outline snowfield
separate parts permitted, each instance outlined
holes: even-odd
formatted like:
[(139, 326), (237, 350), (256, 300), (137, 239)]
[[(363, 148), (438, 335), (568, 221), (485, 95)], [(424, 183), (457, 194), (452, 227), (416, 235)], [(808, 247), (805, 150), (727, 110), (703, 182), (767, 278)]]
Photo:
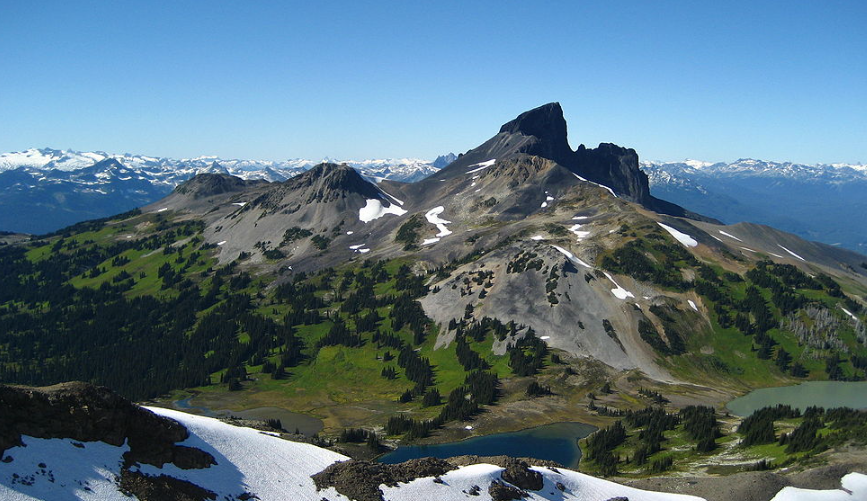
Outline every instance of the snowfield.
[[(310, 477), (334, 462), (348, 460), (345, 456), (308, 444), (286, 441), (250, 428), (236, 427), (217, 420), (160, 408), (149, 408), (154, 413), (174, 419), (186, 427), (191, 434), (181, 445), (198, 448), (211, 454), (218, 463), (208, 468), (184, 470), (170, 464), (160, 468), (143, 464), (137, 471), (151, 475), (164, 474), (190, 482), (215, 492), (218, 499), (236, 499), (246, 492), (256, 495), (260, 501), (281, 501), (286, 499), (320, 501), (322, 497)], [(69, 439), (40, 439), (22, 437), (27, 446), (8, 449), (4, 455), (14, 458), (10, 463), (0, 463), (0, 499), (7, 501), (54, 500), (127, 501), (131, 499), (118, 490), (115, 477), (120, 475), (122, 454), (128, 450), (128, 446), (116, 447), (100, 442), (84, 443), (82, 448)]]
[(359, 219), (365, 224), (381, 217), (387, 214), (393, 214), (399, 216), (406, 214), (406, 210), (401, 208), (396, 205), (392, 204), (387, 207), (384, 206), (380, 200), (372, 199), (367, 199), (365, 207), (359, 208)]
[(841, 478), (841, 483), (842, 489), (824, 490), (819, 490), (805, 489), (788, 486), (783, 488), (771, 501), (858, 501), (867, 499), (867, 475), (856, 473), (850, 473)]
[(612, 294), (619, 299), (624, 300), (628, 298), (635, 298), (634, 294), (623, 288), (618, 284), (608, 272), (603, 272), (608, 279), (614, 284), (616, 288), (611, 290)]
[(658, 221), (658, 225), (664, 229), (670, 234), (677, 240), (684, 245), (688, 247), (695, 247), (699, 244), (695, 239), (688, 235), (670, 226), (664, 224)]
[(444, 211), (444, 206), (438, 206), (428, 211), (425, 215), (428, 222), (435, 225), (440, 232), (435, 237), (444, 237), (452, 233), (447, 227), (446, 225), (451, 223), (451, 221), (445, 220), (438, 216)]
[[(526, 500), (538, 501), (545, 500), (604, 501), (614, 498), (627, 498), (631, 501), (702, 501), (701, 497), (645, 491), (620, 485), (612, 482), (567, 470), (531, 467), (543, 475), (544, 487), (538, 491), (529, 491)], [(479, 501), (491, 501), (487, 488), (492, 482), (499, 480), (504, 469), (497, 466), (486, 464), (475, 464), (451, 471), (441, 476), (442, 483), (434, 482), (433, 477), (421, 478), (393, 487), (381, 486), (386, 501), (464, 501), (475, 498)], [(475, 485), (482, 488), (477, 496), (470, 497), (466, 492), (470, 492)], [(557, 483), (562, 484), (564, 488), (562, 492), (557, 488)]]
[[(236, 500), (247, 494), (260, 501), (319, 501), (324, 498), (333, 501), (350, 501), (331, 486), (318, 492), (311, 477), (333, 463), (350, 459), (343, 455), (308, 444), (286, 441), (267, 433), (248, 428), (233, 426), (214, 419), (161, 408), (148, 407), (154, 413), (179, 421), (191, 434), (181, 445), (200, 449), (212, 455), (218, 463), (207, 468), (183, 470), (169, 463), (160, 468), (146, 464), (132, 469), (147, 475), (166, 475), (189, 482), (216, 493), (216, 500)], [(2, 455), (9, 460), (0, 461), (0, 498), (4, 501), (33, 501), (37, 500), (130, 501), (118, 488), (123, 454), (130, 449), (125, 445), (118, 447), (99, 442), (80, 443), (69, 439), (39, 439), (23, 436), (24, 447), (12, 447)], [(449, 471), (438, 478), (423, 477), (393, 486), (379, 485), (385, 501), (491, 501), (488, 489), (492, 482), (500, 482), (504, 468), (488, 464), (476, 464)], [(530, 467), (543, 476), (543, 488), (537, 491), (528, 491), (527, 501), (605, 501), (618, 497), (636, 501), (703, 501), (699, 497), (641, 490), (565, 469)], [(773, 501), (851, 501), (867, 499), (867, 475), (851, 473), (842, 478), (842, 489), (819, 491), (786, 487), (777, 494)], [(478, 496), (469, 497), (475, 485), (479, 487)]]

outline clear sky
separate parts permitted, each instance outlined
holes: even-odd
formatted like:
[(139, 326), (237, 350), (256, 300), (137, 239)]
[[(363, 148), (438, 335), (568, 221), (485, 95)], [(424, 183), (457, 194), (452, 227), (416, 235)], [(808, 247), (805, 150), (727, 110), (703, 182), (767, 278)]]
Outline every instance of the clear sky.
[(464, 152), (497, 133), (499, 126), (521, 112), (550, 101), (560, 101), (565, 111), (572, 147), (611, 142), (635, 148), (642, 159), (731, 161), (742, 157), (801, 162), (867, 162), (867, 1), (848, 1), (523, 1), (343, 1), (99, 1), (95, 2), (0, 0), (0, 152), (44, 146), (182, 157), (205, 155), (254, 159), (411, 157), (430, 158), (449, 151)]

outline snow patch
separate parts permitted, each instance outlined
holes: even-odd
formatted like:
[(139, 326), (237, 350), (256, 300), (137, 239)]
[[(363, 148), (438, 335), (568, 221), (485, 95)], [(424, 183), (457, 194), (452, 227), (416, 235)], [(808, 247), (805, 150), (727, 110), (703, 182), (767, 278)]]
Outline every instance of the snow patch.
[(593, 269), (590, 265), (578, 258), (572, 253), (565, 249), (556, 245), (553, 245), (554, 248), (566, 256), (569, 260), (586, 268)]
[(806, 261), (805, 259), (792, 251), (783, 246), (779, 244), (778, 245), (778, 246), (788, 253), (800, 260), (802, 261)]
[(404, 205), (404, 202), (396, 198), (390, 194), (379, 188), (380, 192), (384, 194), (388, 197), (395, 201), (398, 205)]
[(741, 247), (741, 249), (745, 250), (752, 253), (756, 253), (756, 251), (745, 247)]
[(231, 204), (240, 207), (244, 207), (247, 203), (248, 202), (235, 202)]
[(550, 338), (550, 336), (542, 336), (538, 339), (543, 340), (551, 339)]
[(221, 241), (216, 244), (219, 246), (221, 246), (227, 243), (227, 241), (225, 240), (223, 241)]
[(355, 233), (352, 231), (348, 231), (347, 230), (346, 235), (351, 235)]
[(436, 237), (434, 238), (432, 238), (424, 239), (421, 245), (429, 245), (437, 242), (440, 241), (440, 238)]
[(699, 310), (695, 302), (691, 300), (687, 300), (688, 303), (691, 308), (696, 311), (700, 311)]
[(720, 234), (721, 234), (728, 237), (733, 239), (739, 242), (743, 242), (742, 240), (737, 237), (726, 232), (722, 230), (718, 230)]
[(493, 165), (496, 161), (496, 159), (491, 159), (486, 161), (470, 165), (469, 167), (474, 167), (478, 166), (478, 168), (467, 171), (468, 174), (477, 172)]
[(542, 202), (541, 207), (542, 208), (546, 208), (548, 205), (548, 203), (546, 202)]
[(583, 226), (580, 224), (575, 224), (568, 230), (573, 233), (577, 236), (579, 241), (580, 241), (589, 236), (590, 232), (588, 231), (583, 231), (579, 229)]
[(392, 214), (400, 216), (406, 213), (407, 211), (393, 204), (386, 207), (383, 206), (380, 200), (372, 199), (367, 199), (365, 207), (359, 209), (359, 219), (365, 224), (371, 221), (379, 218), (387, 214)]
[(773, 497), (771, 501), (851, 501), (867, 499), (867, 475), (859, 473), (852, 472), (841, 478), (841, 489), (820, 490), (806, 489), (787, 486), (782, 489)]
[(607, 186), (594, 182), (588, 180), (575, 173), (573, 173), (574, 176), (580, 180), (603, 188), (609, 191), (615, 198), (619, 198), (615, 192), (614, 191), (614, 190)]
[(842, 308), (841, 306), (842, 311), (852, 318), (853, 320), (858, 321), (859, 321), (858, 317), (851, 312), (845, 308)]
[(167, 207), (163, 207), (156, 211), (157, 212), (163, 212), (168, 211), (168, 208)]
[(546, 240), (543, 236), (539, 235), (536, 235), (531, 237), (531, 240), (538, 241)]
[(664, 229), (670, 234), (677, 240), (684, 245), (688, 247), (695, 247), (699, 244), (695, 239), (688, 235), (679, 231), (672, 227), (664, 224), (658, 221), (658, 225)]
[(428, 211), (425, 216), (428, 221), (436, 226), (439, 232), (436, 236), (439, 237), (444, 237), (452, 233), (447, 227), (446, 225), (451, 223), (451, 221), (445, 220), (438, 216), (444, 211), (444, 206), (438, 206)]
[(608, 272), (603, 272), (608, 279), (617, 287), (611, 290), (612, 294), (619, 299), (624, 300), (627, 298), (635, 298), (634, 294), (622, 288), (613, 278)]
[(365, 246), (365, 244), (359, 244), (355, 245), (349, 246), (349, 249), (354, 250), (361, 248)]
[(585, 220), (589, 218), (588, 216), (575, 216), (571, 219), (576, 220)]

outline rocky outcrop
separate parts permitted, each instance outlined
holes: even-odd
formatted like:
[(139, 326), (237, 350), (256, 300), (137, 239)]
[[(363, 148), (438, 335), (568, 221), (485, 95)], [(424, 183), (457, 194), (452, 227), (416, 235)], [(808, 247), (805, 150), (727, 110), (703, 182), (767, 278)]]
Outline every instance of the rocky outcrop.
[(127, 443), (130, 449), (124, 456), (126, 464), (145, 463), (160, 467), (169, 462), (186, 469), (207, 467), (216, 462), (211, 455), (198, 449), (175, 445), (188, 437), (188, 431), (180, 424), (170, 419), (158, 416), (132, 403), (106, 388), (79, 382), (71, 382), (40, 388), (0, 385), (0, 457), (7, 448), (21, 445), (21, 435), (39, 438), (67, 438), (83, 442), (100, 441), (117, 447)]
[(204, 198), (225, 193), (239, 192), (250, 186), (263, 183), (265, 181), (246, 181), (238, 177), (227, 174), (202, 173), (181, 184), (175, 188), (175, 192), (189, 196), (195, 199)]
[(333, 487), (342, 494), (357, 501), (383, 501), (383, 495), (379, 485), (395, 486), (399, 482), (408, 482), (417, 478), (426, 477), (436, 477), (457, 468), (447, 461), (435, 458), (424, 458), (393, 465), (379, 463), (372, 461), (350, 461), (332, 464), (320, 473), (312, 476), (317, 488), (321, 490), (329, 487)]
[(567, 134), (567, 126), (560, 103), (549, 103), (521, 114), (515, 119), (503, 125), (500, 130), (501, 134), (515, 134), (535, 137), (534, 141), (526, 143), (521, 147), (519, 152), (551, 159), (565, 166), (573, 161), (573, 153), (568, 145)]
[(524, 490), (532, 490), (536, 491), (542, 489), (544, 482), (542, 475), (538, 472), (530, 469), (528, 464), (522, 460), (510, 458), (506, 463), (505, 470), (502, 475), (503, 480)]
[(140, 501), (196, 501), (215, 500), (218, 496), (213, 492), (186, 481), (165, 475), (153, 476), (131, 471), (125, 468), (121, 473), (119, 486), (123, 492), (133, 496)]
[(430, 181), (438, 181), (465, 172), (475, 164), (492, 159), (502, 161), (520, 155), (531, 155), (554, 161), (580, 177), (611, 188), (618, 196), (664, 214), (707, 221), (713, 220), (684, 209), (676, 205), (653, 197), (650, 193), (648, 177), (639, 167), (639, 158), (635, 150), (608, 143), (602, 143), (596, 148), (587, 148), (582, 144), (573, 152), (568, 143), (567, 126), (560, 103), (552, 102), (525, 112), (502, 126), (498, 134), (480, 146), (472, 150), (432, 177)]
[(493, 481), (489, 487), (488, 492), (493, 501), (511, 501), (528, 497), (528, 493), (516, 487), (497, 481)]
[(383, 501), (383, 494), (380, 489), (380, 485), (394, 486), (401, 482), (407, 482), (424, 477), (438, 477), (459, 467), (475, 464), (491, 464), (505, 468), (501, 479), (505, 482), (496, 481), (489, 486), (489, 493), (494, 499), (505, 500), (524, 498), (528, 495), (526, 491), (537, 491), (542, 489), (544, 481), (540, 473), (530, 469), (529, 465), (552, 467), (561, 467), (557, 462), (527, 458), (514, 458), (506, 456), (490, 456), (486, 457), (465, 455), (446, 459), (426, 458), (411, 460), (398, 464), (384, 464), (371, 461), (349, 461), (333, 464), (312, 477), (319, 491), (333, 486), (338, 492), (358, 501)]

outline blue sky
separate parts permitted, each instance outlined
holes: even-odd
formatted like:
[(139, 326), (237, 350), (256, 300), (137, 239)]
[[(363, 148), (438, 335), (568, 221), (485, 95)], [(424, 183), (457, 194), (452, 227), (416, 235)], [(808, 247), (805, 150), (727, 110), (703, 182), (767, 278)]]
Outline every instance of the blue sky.
[(801, 162), (867, 162), (867, 1), (686, 2), (647, 1), (551, 2), (204, 2), (61, 2), (0, 0), (0, 152), (44, 146), (183, 157), (211, 154), (225, 157), (270, 159), (307, 158), (433, 157), (442, 153), (467, 151), (496, 133), (500, 125), (528, 108), (559, 100), (565, 111), (572, 147), (611, 142), (635, 148), (643, 159), (677, 160), (689, 157), (720, 162), (745, 157)]

